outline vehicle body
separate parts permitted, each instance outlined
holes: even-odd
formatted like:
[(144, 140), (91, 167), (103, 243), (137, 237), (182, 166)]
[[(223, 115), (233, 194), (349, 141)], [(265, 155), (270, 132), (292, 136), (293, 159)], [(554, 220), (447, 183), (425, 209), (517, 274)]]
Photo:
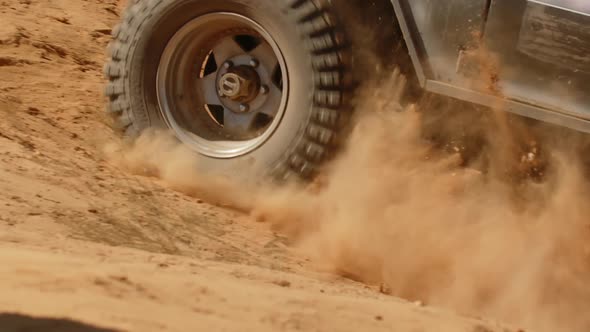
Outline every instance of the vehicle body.
[[(504, 110), (528, 117), (565, 126), (590, 133), (590, 0), (392, 0), (421, 86), (428, 91), (491, 107), (500, 107)], [(488, 61), (493, 63), (477, 63)]]
[(581, 0), (136, 0), (131, 2), (120, 25), (114, 29), (110, 61), (106, 66), (108, 109), (117, 127), (133, 137), (150, 127), (170, 129), (176, 137), (199, 155), (206, 170), (235, 175), (268, 173), (283, 180), (293, 174), (300, 178), (311, 178), (331, 156), (348, 132), (346, 124), (356, 90), (383, 74), (382, 68), (390, 68), (401, 79), (396, 94), (412, 102), (424, 92), (434, 93), (510, 112), (590, 133), (590, 97), (587, 86), (590, 81), (590, 2)]

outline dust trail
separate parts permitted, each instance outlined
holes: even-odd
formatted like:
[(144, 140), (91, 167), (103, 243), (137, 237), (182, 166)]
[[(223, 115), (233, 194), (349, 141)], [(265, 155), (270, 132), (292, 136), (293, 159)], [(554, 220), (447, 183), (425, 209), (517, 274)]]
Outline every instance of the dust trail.
[(183, 145), (169, 132), (154, 130), (146, 130), (137, 140), (112, 143), (105, 147), (104, 152), (108, 159), (115, 164), (134, 174), (159, 178), (172, 188), (193, 197), (198, 197), (214, 204), (246, 212), (250, 211), (254, 203), (253, 196), (244, 194), (249, 191), (249, 185), (238, 183), (225, 177), (208, 174), (200, 174), (198, 170), (199, 160), (192, 151)]
[[(301, 248), (318, 260), (332, 266), (335, 271), (369, 283), (381, 284), (392, 294), (405, 298), (453, 308), (465, 313), (492, 317), (539, 331), (589, 331), (590, 323), (590, 230), (587, 184), (572, 156), (553, 150), (551, 172), (544, 175), (543, 182), (524, 180), (516, 182), (502, 176), (503, 170), (492, 169), (498, 164), (492, 162), (484, 173), (459, 167), (463, 162), (460, 154), (442, 155), (420, 136), (421, 114), (410, 108), (404, 112), (398, 112), (395, 103), (388, 104), (381, 97), (385, 92), (378, 90), (364, 101), (371, 103), (364, 109), (346, 152), (333, 165), (325, 188), (317, 194), (291, 194), (259, 202), (256, 213), (281, 224), (298, 239)], [(505, 155), (504, 148), (514, 158), (514, 147), (501, 142), (514, 137), (485, 132), (496, 140), (479, 159)], [(525, 160), (517, 159), (518, 163), (529, 161), (530, 152)], [(385, 85), (383, 91), (391, 91), (392, 87)]]
[[(498, 170), (498, 163), (489, 162), (478, 170), (463, 167), (465, 161), (460, 153), (444, 154), (421, 135), (424, 114), (412, 106), (401, 112), (397, 101), (389, 99), (393, 82), (368, 91), (347, 147), (341, 156), (329, 166), (324, 187), (314, 191), (290, 188), (277, 189), (267, 188), (251, 192), (248, 201), (233, 196), (227, 203), (250, 210), (253, 218), (268, 221), (288, 235), (304, 253), (336, 272), (382, 288), (393, 295), (455, 309), (463, 313), (493, 318), (536, 331), (589, 331), (590, 327), (590, 210), (587, 183), (573, 157), (559, 149), (547, 151), (552, 166), (539, 182), (502, 176), (504, 169)], [(231, 183), (211, 181), (194, 173), (194, 158), (170, 139), (146, 135), (118, 160), (131, 169), (147, 168), (149, 174), (156, 174), (176, 188), (189, 193), (214, 193), (227, 190)], [(514, 155), (515, 147), (501, 143), (515, 136), (498, 134), (493, 123), (473, 121), (473, 114), (465, 114), (467, 125), (482, 131), (482, 135), (496, 142), (481, 151), (471, 164), (502, 155)]]

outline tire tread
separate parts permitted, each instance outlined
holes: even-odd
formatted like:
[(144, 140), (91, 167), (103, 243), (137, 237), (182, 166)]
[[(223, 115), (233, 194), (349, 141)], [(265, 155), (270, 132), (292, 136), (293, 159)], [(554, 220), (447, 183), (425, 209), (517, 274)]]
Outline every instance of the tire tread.
[[(350, 55), (342, 34), (341, 28), (328, 8), (319, 5), (317, 0), (278, 0), (286, 13), (290, 16), (297, 26), (302, 39), (309, 51), (314, 73), (314, 90), (313, 101), (314, 105), (309, 122), (303, 126), (301, 139), (293, 145), (275, 167), (279, 174), (272, 174), (279, 178), (291, 178), (286, 172), (294, 173), (298, 178), (307, 179), (317, 174), (322, 164), (337, 146), (338, 136), (343, 132), (342, 123), (347, 117), (342, 115), (349, 110), (348, 103), (349, 80), (345, 76), (349, 71)], [(124, 135), (137, 135), (141, 126), (136, 126), (126, 84), (126, 65), (130, 60), (130, 50), (139, 37), (142, 25), (164, 0), (132, 0), (125, 12), (121, 23), (112, 30), (112, 40), (109, 46), (110, 58), (104, 68), (104, 75), (108, 82), (105, 88), (105, 94), (108, 99), (107, 113), (113, 118), (113, 128)]]

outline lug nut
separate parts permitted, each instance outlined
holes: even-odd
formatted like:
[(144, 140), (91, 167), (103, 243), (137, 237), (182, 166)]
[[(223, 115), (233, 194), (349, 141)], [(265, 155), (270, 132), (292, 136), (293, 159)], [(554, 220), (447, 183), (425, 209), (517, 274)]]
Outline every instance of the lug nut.
[(250, 105), (246, 104), (242, 103), (244, 104), (240, 104), (239, 108), (240, 110), (240, 112), (245, 112), (249, 111), (249, 106)]
[(269, 90), (268, 86), (264, 85), (262, 85), (260, 89), (260, 91), (262, 94), (266, 94), (270, 91)]
[(249, 63), (251, 67), (254, 67), (255, 68), (259, 66), (259, 62), (258, 60), (253, 58), (254, 59), (251, 59)]
[(233, 67), (233, 63), (230, 61), (226, 61), (223, 65), (223, 66), (225, 69), (229, 69), (229, 68)]

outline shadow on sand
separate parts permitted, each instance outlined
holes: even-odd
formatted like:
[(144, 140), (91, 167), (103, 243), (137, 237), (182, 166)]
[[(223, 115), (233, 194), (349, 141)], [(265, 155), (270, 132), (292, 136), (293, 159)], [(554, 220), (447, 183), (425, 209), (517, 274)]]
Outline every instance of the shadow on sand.
[(122, 331), (106, 328), (102, 328), (67, 319), (39, 318), (18, 314), (0, 314), (0, 331), (3, 332), (120, 332)]

